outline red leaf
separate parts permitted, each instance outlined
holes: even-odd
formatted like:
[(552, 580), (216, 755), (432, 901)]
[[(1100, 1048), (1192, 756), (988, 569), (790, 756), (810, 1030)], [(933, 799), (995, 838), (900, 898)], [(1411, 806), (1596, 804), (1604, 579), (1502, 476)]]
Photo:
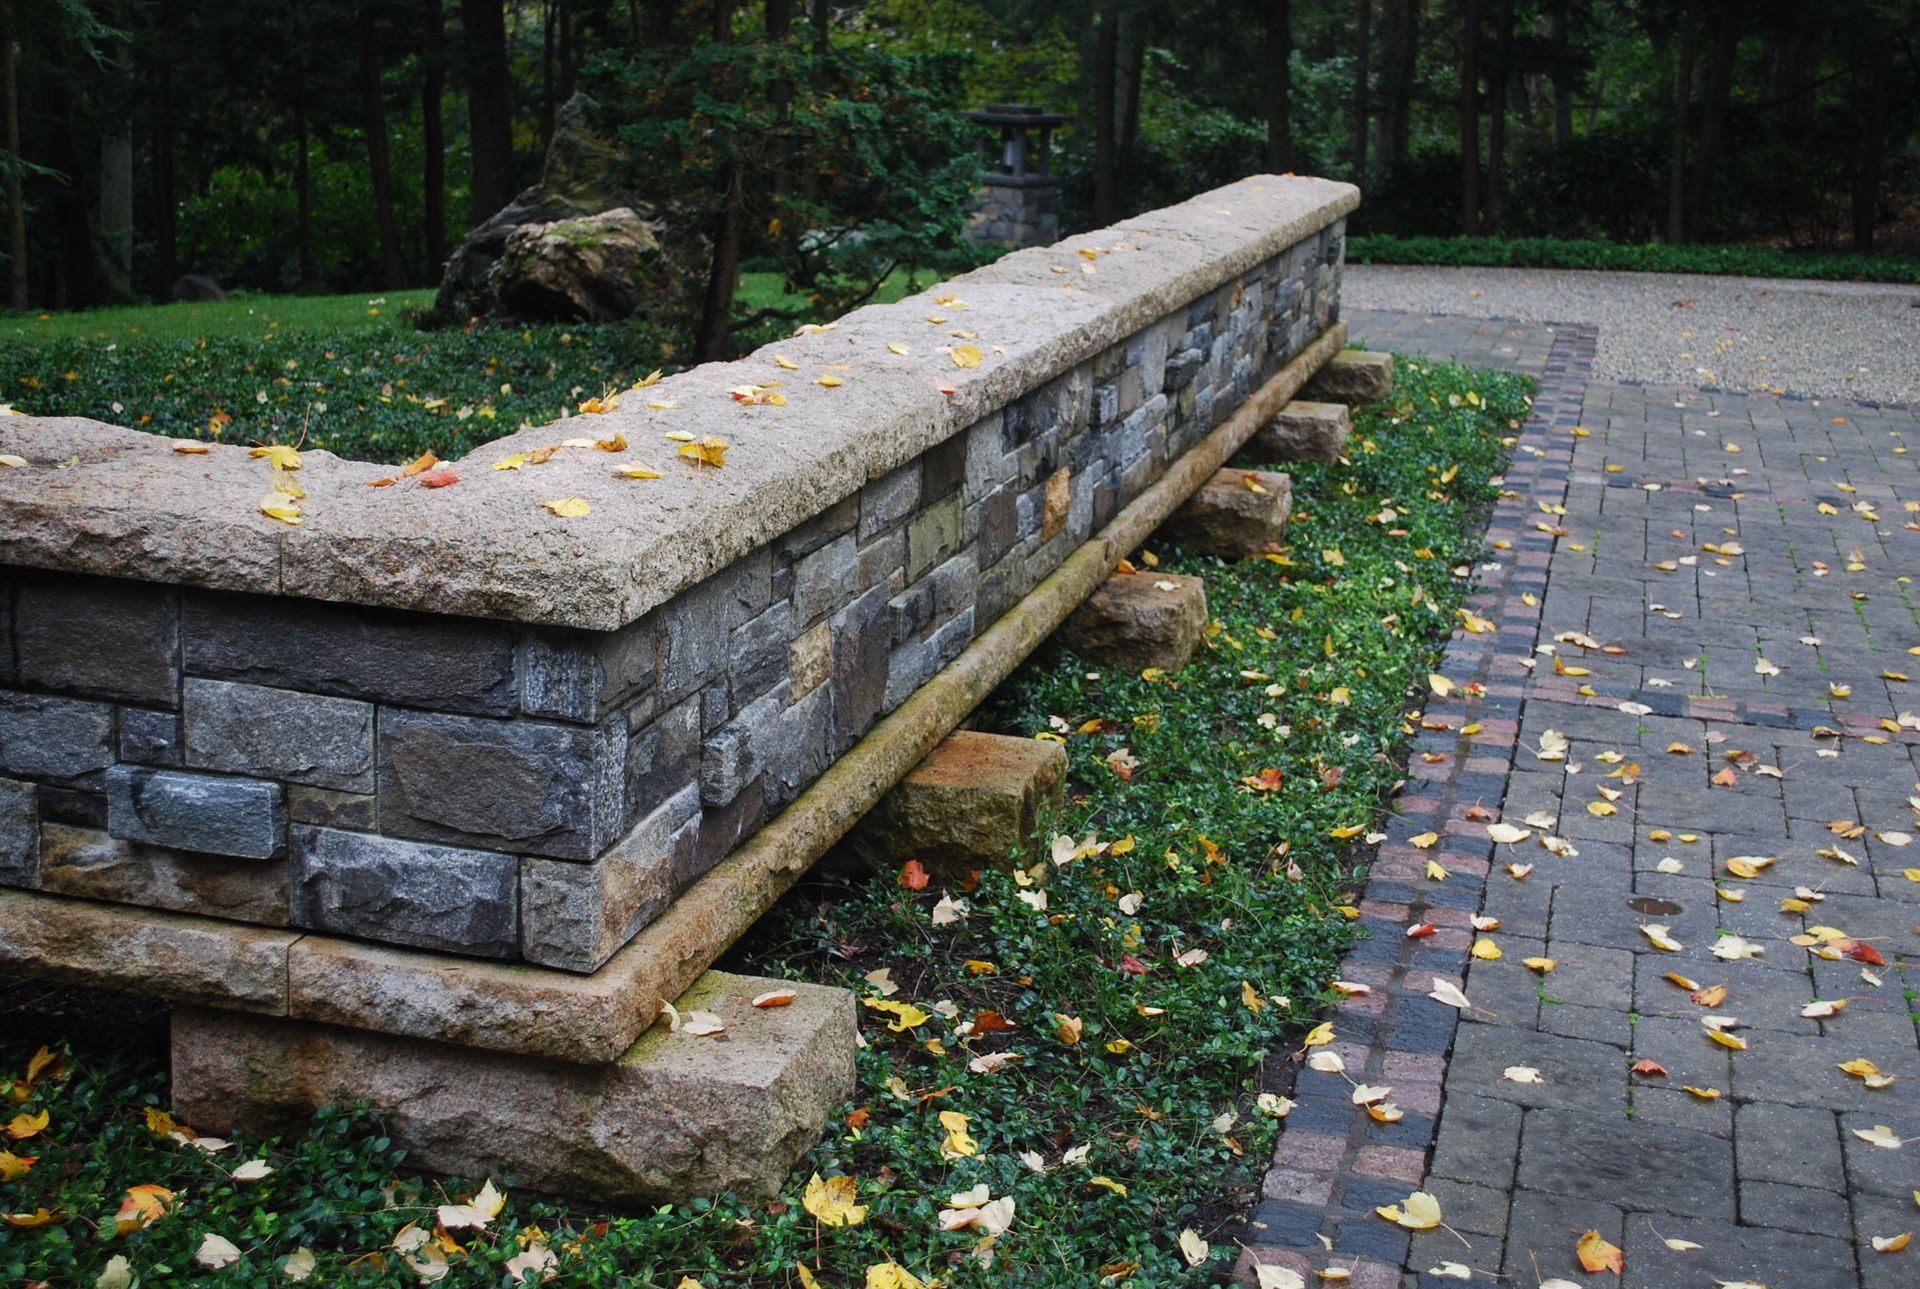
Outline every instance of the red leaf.
[(898, 884), (909, 890), (917, 892), (925, 889), (929, 883), (929, 873), (918, 859), (910, 859), (904, 864), (898, 879)]
[(1133, 955), (1129, 954), (1124, 956), (1119, 965), (1119, 969), (1124, 973), (1134, 975), (1145, 975), (1151, 970), (1146, 964)]
[(1437, 926), (1430, 922), (1411, 925), (1406, 932), (1406, 938), (1421, 938), (1433, 936), (1437, 931)]
[(435, 489), (453, 485), (459, 482), (459, 476), (451, 470), (439, 470), (421, 474), (417, 477), (419, 485), (424, 488)]
[(1632, 1073), (1650, 1077), (1665, 1077), (1668, 1072), (1663, 1066), (1649, 1059), (1644, 1059), (1631, 1066)]
[(1885, 965), (1885, 960), (1881, 953), (1871, 945), (1863, 942), (1855, 942), (1848, 951), (1848, 955), (1858, 961), (1872, 965)]
[(1016, 1027), (1015, 1023), (1007, 1020), (995, 1010), (985, 1010), (976, 1014), (972, 1028), (975, 1033), (1010, 1030)]

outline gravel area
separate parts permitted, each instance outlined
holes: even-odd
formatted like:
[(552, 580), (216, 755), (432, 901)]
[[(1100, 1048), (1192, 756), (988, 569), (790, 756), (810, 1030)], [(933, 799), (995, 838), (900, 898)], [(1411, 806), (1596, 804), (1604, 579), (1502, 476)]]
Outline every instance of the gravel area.
[(1347, 265), (1342, 284), (1342, 302), (1349, 307), (1544, 322), (1592, 323), (1600, 327), (1594, 378), (1600, 381), (1635, 381), (1920, 405), (1920, 286), (1638, 273), (1487, 268)]

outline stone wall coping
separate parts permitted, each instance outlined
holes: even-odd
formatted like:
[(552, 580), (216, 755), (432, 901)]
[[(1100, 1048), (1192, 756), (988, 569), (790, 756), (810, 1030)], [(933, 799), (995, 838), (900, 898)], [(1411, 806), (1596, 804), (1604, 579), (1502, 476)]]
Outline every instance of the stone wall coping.
[[(827, 328), (777, 342), (735, 362), (705, 364), (624, 396), (615, 411), (515, 432), (450, 463), (458, 485), (365, 487), (396, 468), (306, 451), (296, 479), (307, 494), (298, 528), (260, 513), (270, 467), (236, 443), (191, 456), (175, 451), (182, 441), (75, 418), (0, 418), (0, 451), (27, 458), (28, 468), (0, 469), (0, 563), (189, 585), (600, 630), (615, 630), (1019, 397), (1347, 215), (1360, 201), (1355, 186), (1318, 178), (1257, 175), (1116, 225), (1011, 255), (895, 304), (861, 307)], [(544, 465), (494, 471), (493, 462), (569, 438), (618, 435), (631, 445), (621, 454), (565, 447)], [(678, 459), (667, 432), (723, 437), (730, 446), (721, 470)], [(786, 405), (745, 406), (729, 390), (778, 380)], [(559, 519), (539, 503), (572, 497), (589, 502), (590, 516)], [(946, 348), (967, 343), (983, 351), (978, 368), (957, 367)], [(617, 479), (614, 469), (645, 461), (662, 479)], [(830, 370), (840, 386), (816, 384)]]

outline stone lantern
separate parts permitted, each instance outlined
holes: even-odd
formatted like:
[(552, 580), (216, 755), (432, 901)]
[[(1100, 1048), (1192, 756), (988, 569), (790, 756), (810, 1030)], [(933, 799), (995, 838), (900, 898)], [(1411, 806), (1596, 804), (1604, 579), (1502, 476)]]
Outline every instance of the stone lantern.
[(1051, 137), (1053, 130), (1070, 119), (1026, 104), (996, 104), (966, 115), (992, 132), (982, 143), (985, 162), (978, 203), (966, 233), (974, 240), (1019, 246), (1048, 245), (1059, 238), (1058, 192), (1062, 182), (1050, 173)]

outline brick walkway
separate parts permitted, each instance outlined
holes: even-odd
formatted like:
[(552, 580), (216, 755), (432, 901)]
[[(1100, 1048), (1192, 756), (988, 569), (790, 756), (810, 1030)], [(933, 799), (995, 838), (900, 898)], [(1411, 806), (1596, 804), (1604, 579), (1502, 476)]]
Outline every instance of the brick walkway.
[[(1426, 711), (1449, 728), (1423, 731), (1362, 904), (1371, 937), (1354, 948), (1342, 976), (1373, 987), (1333, 1016), (1344, 1074), (1303, 1069), (1245, 1258), (1308, 1273), (1341, 1266), (1364, 1289), (1460, 1283), (1431, 1273), (1445, 1261), (1530, 1289), (1544, 1279), (1662, 1289), (1746, 1281), (1778, 1289), (1920, 1286), (1920, 1247), (1881, 1254), (1871, 1240), (1920, 1230), (1920, 1143), (1885, 1149), (1855, 1134), (1883, 1123), (1899, 1138), (1920, 1137), (1920, 1061), (1905, 961), (1920, 952), (1920, 809), (1920, 683), (1920, 625), (1910, 573), (1920, 573), (1920, 420), (1911, 411), (1585, 383), (1594, 331), (1368, 313), (1350, 318), (1362, 341), (1536, 372), (1543, 382), (1489, 534), (1497, 544), (1474, 605), (1498, 630), (1456, 636), (1441, 670), (1465, 688)], [(1453, 1230), (1406, 1231), (1374, 1214), (1418, 1187), (1433, 1193)], [(1624, 1276), (1584, 1272), (1574, 1248), (1587, 1230), (1624, 1249)], [(1383, 1125), (1352, 1104), (1354, 1082), (1387, 1086), (1405, 1118)], [(1427, 997), (1437, 978), (1461, 985), (1475, 1009), (1463, 1013)], [(1862, 1057), (1898, 1078), (1878, 1090), (1837, 1067)], [(1488, 838), (1491, 813), (1532, 835), (1509, 845)], [(1731, 1018), (1741, 1051), (1715, 1042), (1703, 1020)], [(1802, 1014), (1818, 1000), (1847, 1002), (1832, 1018)], [(1476, 939), (1501, 956), (1470, 957)]]

